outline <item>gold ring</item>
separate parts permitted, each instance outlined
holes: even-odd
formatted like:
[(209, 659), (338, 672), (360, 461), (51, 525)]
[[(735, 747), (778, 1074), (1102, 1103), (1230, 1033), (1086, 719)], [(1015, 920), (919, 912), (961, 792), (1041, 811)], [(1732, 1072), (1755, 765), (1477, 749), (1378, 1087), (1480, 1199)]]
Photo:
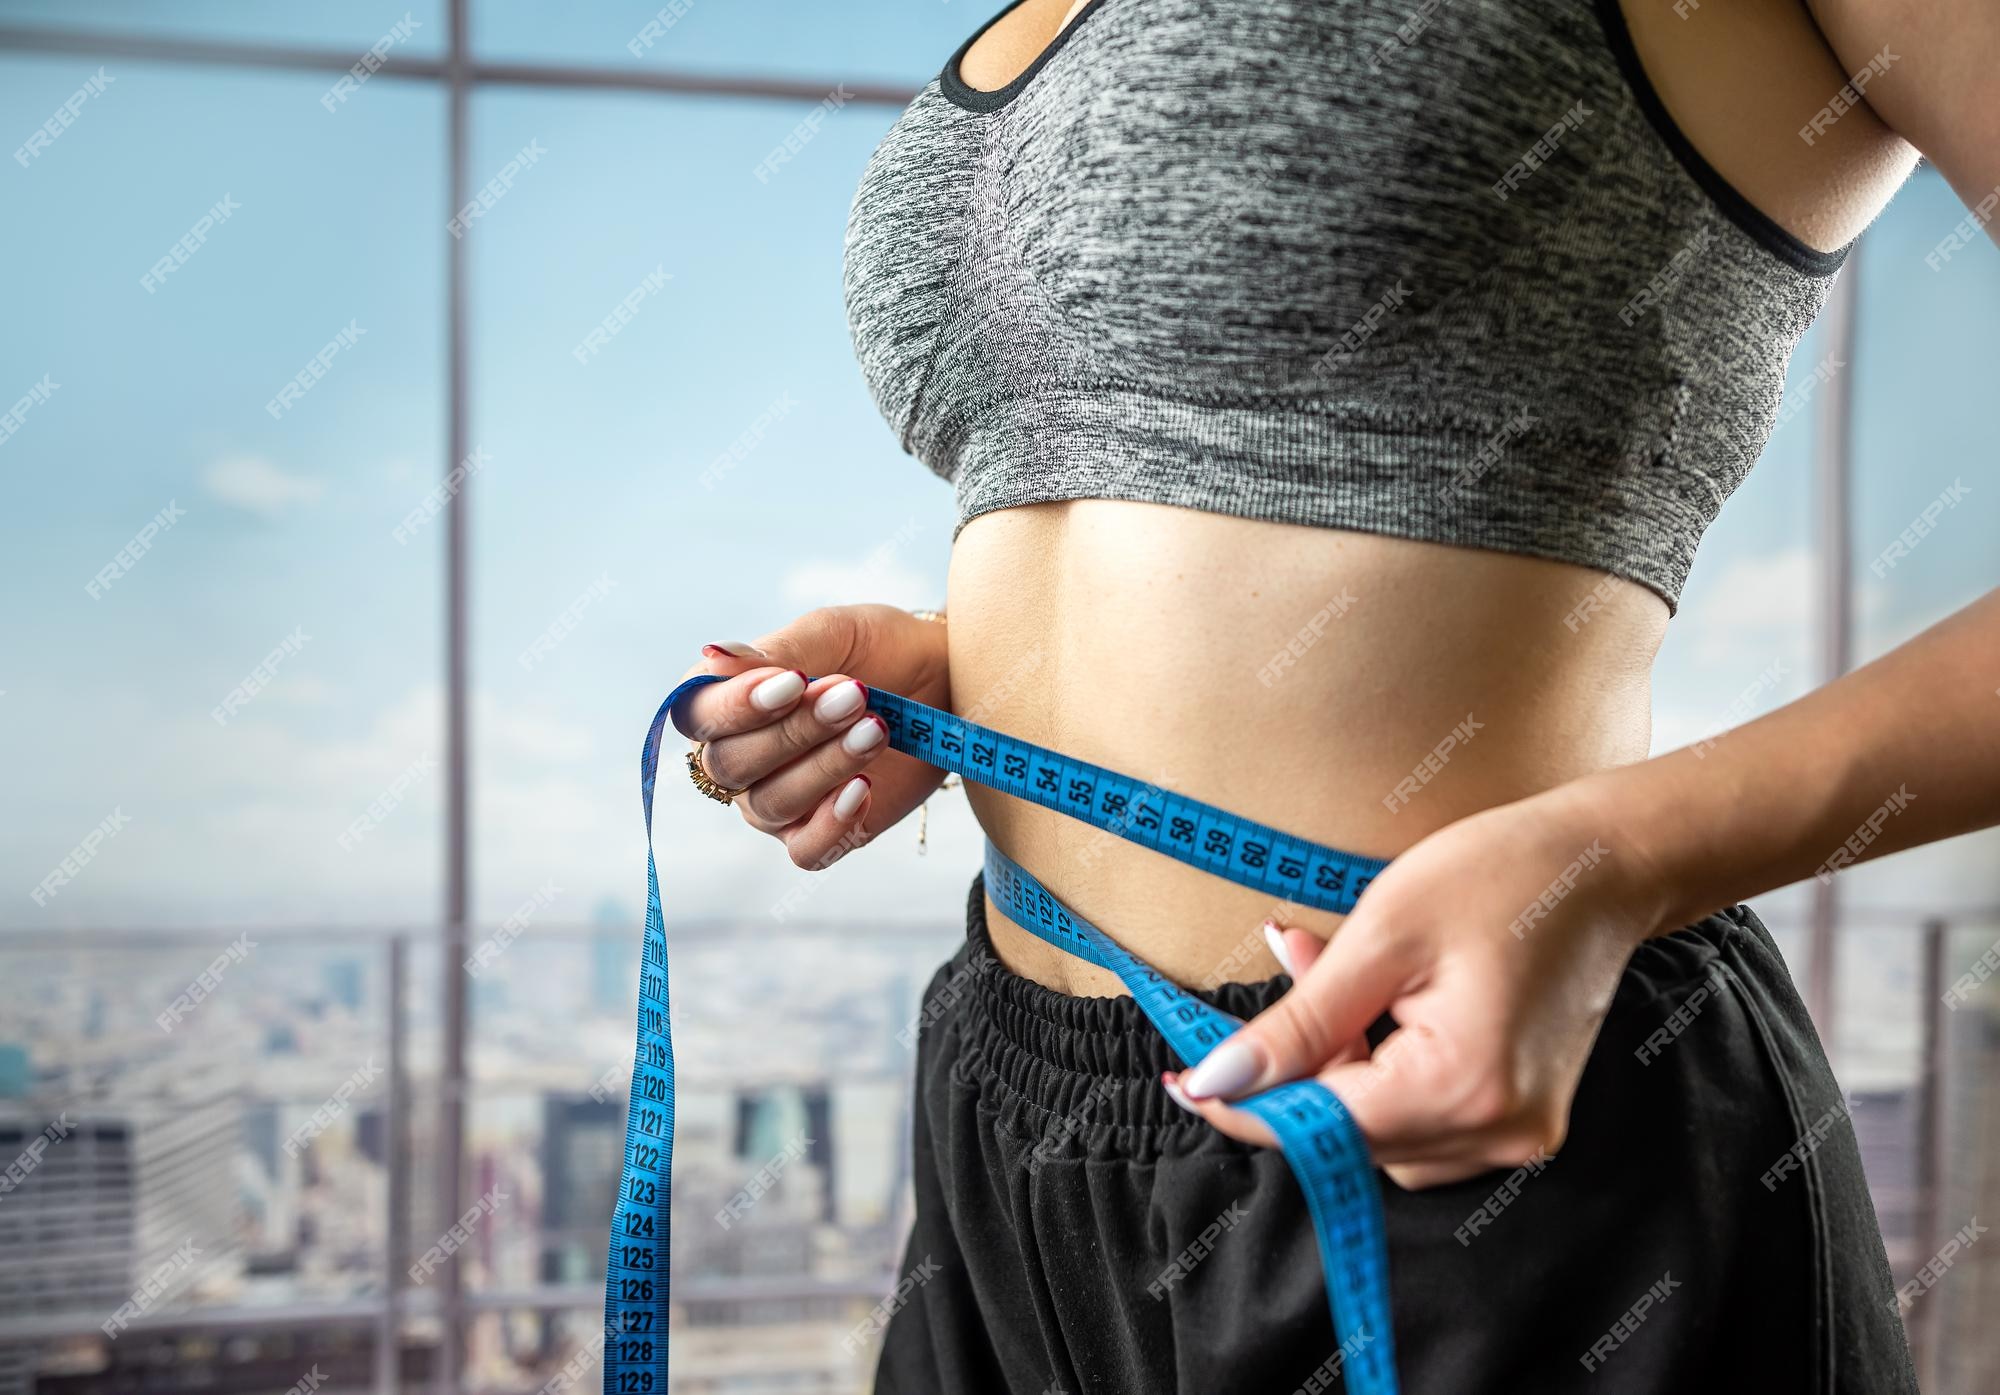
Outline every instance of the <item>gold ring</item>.
[(701, 757), (707, 743), (698, 741), (688, 752), (687, 763), (690, 776), (695, 786), (709, 798), (725, 804), (732, 803), (747, 787), (732, 789), (717, 782), (706, 770)]

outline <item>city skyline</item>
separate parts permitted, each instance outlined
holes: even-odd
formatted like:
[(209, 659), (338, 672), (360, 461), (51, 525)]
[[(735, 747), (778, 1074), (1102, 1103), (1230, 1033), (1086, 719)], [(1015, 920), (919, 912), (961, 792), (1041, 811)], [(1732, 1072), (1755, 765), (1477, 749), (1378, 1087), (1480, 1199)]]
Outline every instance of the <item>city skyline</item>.
[[(486, 63), (569, 65), (567, 80), (469, 94), (467, 171), (479, 216), (448, 208), (448, 92), (431, 76), (166, 61), (119, 52), (127, 35), (441, 61), (448, 0), (302, 6), (279, 0), (0, 0), (0, 130), (10, 151), (75, 101), (58, 137), (4, 163), (20, 333), (0, 338), (0, 403), (33, 403), (0, 439), (0, 571), (23, 599), (0, 620), (0, 757), (14, 792), (0, 819), (0, 1393), (95, 1395), (165, 1359), (248, 1391), (434, 1374), (446, 1264), (466, 1275), (468, 1378), (522, 1392), (588, 1368), (631, 1053), (645, 851), (635, 765), (647, 718), (705, 641), (752, 638), (822, 603), (944, 603), (951, 490), (899, 450), (854, 367), (840, 295), (847, 201), (897, 106), (850, 95), (921, 87), (988, 9), (617, 2), (559, 15), (530, 0), (472, 0), (471, 52)], [(961, 794), (933, 799), (924, 854), (909, 823), (820, 874), (676, 784), (656, 811), (680, 1073), (676, 1390), (861, 1390), (853, 1336), (889, 1285), (907, 1219), (909, 1044), (919, 991), (957, 942), (982, 836)], [(2000, 251), (1988, 241), (1935, 258), (1966, 209), (1932, 170), (1919, 171), (1853, 256), (1859, 350), (1841, 362), (1817, 325), (1794, 352), (1777, 431), (1708, 534), (1654, 673), (1654, 751), (1706, 738), (1810, 691), (1822, 590), (1813, 461), (1828, 382), (1852, 388), (1854, 655), (1863, 662), (1989, 589), (2000, 494), (1992, 425)], [(2000, 999), (1938, 1003), (1925, 920), (1956, 915), (1942, 951), (1954, 970), (2000, 939), (2000, 829), (1844, 872), (1832, 1054), (1852, 1107), (1899, 1279), (1996, 1191)], [(468, 961), (441, 962), (447, 895), (445, 509), (460, 497), (469, 527)], [(2000, 1281), (1983, 1248), (1913, 1311), (1956, 1395), (2000, 1375), (1980, 1324)], [(463, 1216), (442, 1214), (448, 980), (467, 990)], [(448, 293), (451, 252), (466, 256), (466, 450), (449, 450)], [(1807, 886), (1755, 900), (1803, 982)], [(577, 75), (673, 72), (716, 93), (606, 91)], [(100, 33), (109, 52), (6, 43), (34, 27)], [(1933, 507), (1936, 527), (1906, 555), (1889, 548)], [(204, 1312), (245, 1323), (211, 1341)], [(257, 1317), (311, 1313), (277, 1333)]]

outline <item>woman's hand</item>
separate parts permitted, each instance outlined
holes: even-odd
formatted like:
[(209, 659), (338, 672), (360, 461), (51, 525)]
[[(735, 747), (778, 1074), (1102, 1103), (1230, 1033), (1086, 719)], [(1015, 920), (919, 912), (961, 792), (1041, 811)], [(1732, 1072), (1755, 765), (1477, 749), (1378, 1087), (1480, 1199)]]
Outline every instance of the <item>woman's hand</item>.
[[(1632, 950), (1661, 926), (1667, 903), (1645, 859), (1617, 833), (1594, 786), (1582, 782), (1466, 818), (1422, 840), (1380, 874), (1329, 942), (1297, 929), (1275, 932), (1297, 980), (1292, 991), (1169, 1085), (1196, 1111), (1234, 1138), (1271, 1147), (1276, 1141), (1260, 1120), (1223, 1102), (1290, 1080), (1316, 1076), (1347, 1105), (1390, 1178), (1407, 1189), (1438, 1185), (1557, 1151), (1566, 1135), (1570, 1106), (1592, 1046)], [(1385, 1010), (1398, 1026), (1371, 1055), (1364, 1034)]]
[(725, 787), (745, 790), (734, 802), (748, 824), (781, 840), (798, 867), (822, 869), (906, 816), (939, 785), (944, 772), (887, 748), (887, 727), (866, 709), (867, 683), (943, 708), (949, 705), (946, 627), (886, 605), (855, 605), (815, 610), (753, 644), (705, 644), (702, 663), (687, 672), (724, 674), (729, 680), (703, 687), (677, 706), (672, 718), (682, 735), (707, 742), (702, 759), (709, 776)]

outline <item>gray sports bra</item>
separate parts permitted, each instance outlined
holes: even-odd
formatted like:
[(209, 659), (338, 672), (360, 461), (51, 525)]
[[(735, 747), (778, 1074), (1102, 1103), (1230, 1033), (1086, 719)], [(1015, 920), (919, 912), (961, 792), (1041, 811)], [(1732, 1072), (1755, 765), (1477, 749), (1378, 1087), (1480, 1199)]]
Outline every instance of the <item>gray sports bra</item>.
[(1043, 55), (1003, 90), (973, 91), (956, 74), (967, 43), (903, 114), (870, 161), (850, 213), (844, 279), (850, 329), (869, 389), (906, 449), (956, 486), (958, 523), (1015, 504), (1089, 497), (1150, 501), (1262, 519), (1353, 529), (1574, 562), (1644, 584), (1675, 605), (1703, 531), (1755, 460), (1773, 425), (1790, 352), (1818, 310), (1845, 252), (1816, 252), (1753, 208), (1687, 143), (1645, 79), (1616, 0), (1463, 0), (1421, 7), (1364, 0), (1091, 0)]

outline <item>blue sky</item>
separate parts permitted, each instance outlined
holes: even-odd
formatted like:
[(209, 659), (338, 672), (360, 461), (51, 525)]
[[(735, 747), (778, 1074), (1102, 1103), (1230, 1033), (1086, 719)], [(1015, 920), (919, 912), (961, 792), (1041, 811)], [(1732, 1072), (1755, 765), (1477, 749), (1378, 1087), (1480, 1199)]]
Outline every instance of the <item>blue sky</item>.
[[(420, 763), (441, 757), (442, 526), (391, 536), (447, 470), (443, 425), (444, 101), (424, 85), (378, 79), (330, 115), (322, 77), (104, 62), (115, 80), (30, 167), (0, 160), (10, 332), (0, 338), (0, 406), (47, 378), (60, 385), (0, 447), (0, 572), (14, 601), (0, 622), (0, 760), (11, 794), (0, 818), (0, 925), (424, 922), (440, 904), (440, 780)], [(643, 888), (633, 757), (653, 707), (705, 639), (745, 638), (828, 600), (934, 601), (941, 596), (951, 521), (948, 489), (898, 452), (852, 366), (839, 292), (840, 235), (859, 170), (895, 113), (850, 105), (768, 182), (752, 172), (811, 105), (498, 90), (475, 99), (474, 188), (531, 144), (543, 151), (471, 232), (473, 617), (475, 910), (498, 920), (550, 881), (564, 889), (552, 916), (583, 921), (605, 900), (636, 907)], [(1861, 261), (1865, 355), (1857, 366), (1862, 653), (1872, 654), (1992, 586), (2000, 495), (1993, 398), (2000, 254), (1984, 243), (1932, 272), (1923, 257), (1964, 213), (1941, 181), (1923, 175), (1868, 236)], [(1658, 673), (1659, 744), (1703, 735), (1773, 660), (1792, 675), (1759, 708), (1799, 695), (1810, 682), (1808, 411), (1789, 423), (1708, 536)], [(488, 55), (920, 84), (989, 10), (962, 5), (696, 5), (640, 60), (624, 47), (659, 4), (564, 10), (526, 1), (474, 6)], [(416, 50), (441, 38), (434, 5), (9, 3), (0, 21), (120, 24), (361, 48), (411, 12)], [(902, 832), (815, 885), (814, 913), (947, 920), (958, 912), (977, 842), (959, 801), (942, 801), (922, 861)], [(779, 850), (695, 801), (666, 801), (667, 878), (687, 911), (755, 913), (796, 883)], [(89, 58), (0, 55), (0, 147), (12, 151), (99, 67)], [(1968, 843), (1855, 876), (1857, 899), (1992, 901)], [(1865, 563), (1955, 478), (1971, 488), (1930, 542), (1880, 582)], [(114, 809), (131, 821), (46, 908), (25, 893)], [(170, 500), (185, 512), (100, 599), (84, 587)], [(152, 293), (140, 279), (225, 194), (239, 207)], [(209, 713), (267, 654), (303, 632), (270, 684), (224, 727)], [(348, 326), (362, 332), (279, 420), (265, 404)], [(601, 352), (580, 364), (571, 350), (650, 274), (658, 282)], [(762, 417), (769, 429), (713, 490), (701, 472)], [(399, 804), (350, 849), (341, 834), (415, 767)], [(530, 666), (520, 656), (573, 606), (576, 625)], [(1795, 381), (1825, 354), (1815, 334), (1794, 359)]]

